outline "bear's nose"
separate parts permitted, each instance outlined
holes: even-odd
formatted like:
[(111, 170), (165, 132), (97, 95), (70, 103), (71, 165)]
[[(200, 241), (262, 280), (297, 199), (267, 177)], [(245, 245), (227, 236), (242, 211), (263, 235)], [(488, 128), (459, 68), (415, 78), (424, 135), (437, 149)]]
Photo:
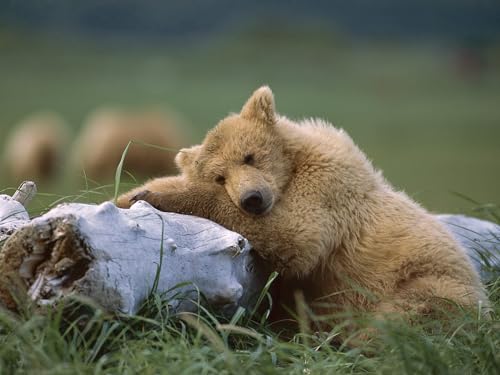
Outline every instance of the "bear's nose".
[(246, 211), (253, 214), (260, 214), (264, 212), (267, 208), (264, 204), (264, 200), (262, 194), (258, 191), (250, 191), (245, 193), (241, 199), (241, 207)]

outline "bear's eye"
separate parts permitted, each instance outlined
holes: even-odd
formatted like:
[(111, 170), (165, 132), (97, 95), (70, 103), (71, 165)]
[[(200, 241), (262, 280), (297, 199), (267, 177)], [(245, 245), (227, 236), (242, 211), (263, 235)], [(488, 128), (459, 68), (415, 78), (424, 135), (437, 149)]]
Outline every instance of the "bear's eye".
[(225, 177), (221, 175), (219, 175), (215, 178), (215, 182), (220, 185), (224, 185), (225, 183)]
[(247, 154), (244, 158), (243, 162), (245, 163), (243, 164), (252, 165), (254, 162), (254, 155), (252, 154)]

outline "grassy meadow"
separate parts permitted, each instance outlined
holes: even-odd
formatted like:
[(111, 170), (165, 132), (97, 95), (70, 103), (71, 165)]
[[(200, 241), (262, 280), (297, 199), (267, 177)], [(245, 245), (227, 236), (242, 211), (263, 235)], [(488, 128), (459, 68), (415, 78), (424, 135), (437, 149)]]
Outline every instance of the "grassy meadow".
[[(322, 117), (347, 130), (375, 164), (397, 188), (405, 191), (428, 208), (437, 212), (469, 212), (474, 205), (455, 194), (459, 193), (481, 204), (499, 204), (500, 183), (500, 46), (479, 51), (484, 66), (478, 71), (462, 72), (458, 47), (438, 44), (412, 44), (355, 42), (337, 37), (319, 34), (273, 35), (245, 34), (183, 45), (157, 41), (149, 43), (108, 40), (83, 40), (71, 41), (5, 32), (0, 34), (0, 148), (10, 128), (25, 116), (39, 110), (53, 110), (65, 117), (76, 134), (88, 114), (98, 107), (108, 106), (173, 108), (187, 120), (186, 133), (192, 144), (199, 143), (206, 132), (228, 113), (238, 111), (251, 92), (262, 83), (269, 84), (275, 93), (278, 111), (293, 118)], [(51, 186), (41, 187), (41, 191), (52, 194), (73, 195), (76, 189), (85, 186), (82, 178), (74, 185), (64, 177)], [(0, 174), (0, 189), (16, 187), (16, 182), (9, 181)], [(38, 206), (42, 207), (48, 202), (44, 199)], [(166, 157), (173, 157), (174, 153), (166, 153)]]
[[(54, 110), (70, 123), (75, 136), (88, 113), (100, 106), (156, 107), (176, 109), (187, 121), (186, 132), (193, 144), (200, 142), (205, 132), (229, 112), (238, 111), (251, 92), (261, 84), (269, 84), (275, 93), (278, 111), (293, 118), (320, 116), (347, 130), (391, 182), (433, 211), (477, 215), (492, 219), (500, 198), (500, 46), (481, 51), (485, 64), (478, 72), (460, 72), (456, 46), (433, 44), (413, 44), (356, 42), (335, 36), (313, 35), (243, 35), (181, 45), (159, 41), (71, 40), (0, 31), (0, 151), (9, 129), (23, 117), (39, 110)], [(66, 313), (74, 305), (64, 306), (42, 315), (28, 306), (18, 315), (0, 311), (0, 374), (357, 374), (500, 374), (500, 283), (497, 276), (486, 283), (493, 308), (491, 321), (477, 313), (461, 312), (445, 323), (430, 319), (413, 326), (397, 323), (373, 322), (380, 335), (357, 346), (335, 342), (341, 326), (326, 332), (302, 332), (287, 338), (272, 330), (265, 318), (240, 311), (227, 320), (200, 307), (200, 314), (183, 317), (170, 314), (161, 295), (153, 295), (137, 317), (110, 316), (93, 306), (77, 311), (68, 321)], [(67, 173), (53, 184), (39, 187), (40, 193), (30, 207), (33, 216), (60, 201), (101, 201), (113, 197), (114, 185), (102, 186), (68, 177)], [(0, 192), (11, 193), (18, 184), (0, 172)], [(270, 302), (264, 298), (264, 311)]]
[[(265, 317), (270, 303), (264, 302), (264, 313), (261, 317), (240, 309), (230, 318), (222, 318), (201, 307), (197, 314), (170, 315), (165, 299), (159, 294), (152, 295), (137, 316), (110, 316), (85, 301), (70, 301), (42, 315), (27, 306), (18, 316), (0, 310), (0, 374), (259, 374), (492, 374), (498, 374), (500, 370), (500, 308), (500, 286), (498, 277), (486, 284), (493, 307), (491, 319), (487, 319), (478, 312), (456, 312), (443, 321), (427, 318), (412, 326), (396, 322), (368, 321), (369, 326), (376, 328), (377, 336), (369, 340), (357, 342), (349, 338), (341, 344), (337, 340), (344, 325), (337, 326), (326, 332), (303, 330), (292, 336), (282, 336), (268, 324)], [(304, 310), (301, 316), (312, 322), (320, 319)], [(346, 323), (356, 319), (344, 316)]]

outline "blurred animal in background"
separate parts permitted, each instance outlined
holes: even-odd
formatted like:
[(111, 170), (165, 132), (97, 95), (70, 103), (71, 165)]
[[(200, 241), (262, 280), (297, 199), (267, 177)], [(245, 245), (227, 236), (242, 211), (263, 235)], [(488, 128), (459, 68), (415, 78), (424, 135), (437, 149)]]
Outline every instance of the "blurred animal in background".
[[(174, 162), (174, 157), (179, 148), (183, 145), (183, 137), (181, 127), (181, 122), (175, 114), (157, 110), (128, 111), (116, 109), (99, 109), (90, 115), (74, 145), (71, 158), (72, 169), (84, 172), (86, 177), (97, 182), (107, 182), (113, 180), (117, 166), (129, 141), (137, 141), (130, 145), (124, 162), (123, 169), (134, 177), (151, 177), (174, 173), (176, 170)], [(159, 146), (173, 151), (164, 150), (144, 145), (144, 143)]]
[(8, 178), (13, 183), (18, 184), (24, 180), (32, 180), (39, 184), (47, 183), (56, 178), (63, 169), (65, 157), (64, 157), (69, 140), (69, 134), (67, 124), (56, 114), (49, 112), (42, 112), (33, 115), (25, 119), (15, 126), (7, 137), (3, 159)]

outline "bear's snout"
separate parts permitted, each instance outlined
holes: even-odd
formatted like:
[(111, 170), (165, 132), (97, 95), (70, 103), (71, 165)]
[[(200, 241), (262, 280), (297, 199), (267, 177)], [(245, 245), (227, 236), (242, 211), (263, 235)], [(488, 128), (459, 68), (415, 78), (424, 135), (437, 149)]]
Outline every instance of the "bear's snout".
[(256, 190), (252, 190), (245, 193), (242, 197), (240, 203), (242, 209), (251, 214), (259, 215), (265, 213), (272, 204), (272, 200), (266, 197), (261, 192)]

